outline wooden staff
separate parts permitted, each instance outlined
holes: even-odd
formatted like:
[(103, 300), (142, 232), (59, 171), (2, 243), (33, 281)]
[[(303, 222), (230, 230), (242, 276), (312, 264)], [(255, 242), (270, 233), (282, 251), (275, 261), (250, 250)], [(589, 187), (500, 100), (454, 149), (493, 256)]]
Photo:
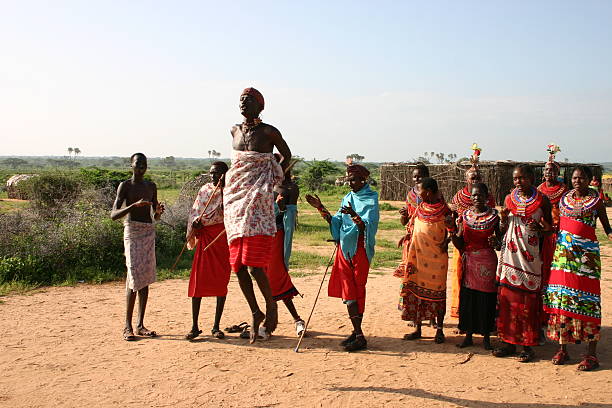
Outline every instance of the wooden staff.
[[(210, 197), (206, 203), (201, 215), (195, 220), (200, 221), (202, 217), (205, 213), (207, 208), (214, 197), (215, 194), (220, 186), (222, 181), (225, 176), (225, 173), (218, 182), (215, 187)], [(179, 254), (170, 270), (170, 274), (172, 274), (184, 252), (186, 248), (188, 239), (187, 239), (183, 246), (181, 251)], [(215, 240), (220, 236), (219, 234), (219, 236), (215, 238)]]
[(329, 269), (333, 261), (335, 255), (338, 248), (339, 244), (336, 244), (333, 251), (329, 261), (322, 279), (310, 313), (305, 325), (305, 327), (294, 350), (297, 354), (299, 351), (299, 349), (305, 334), (317, 303), (322, 287)]

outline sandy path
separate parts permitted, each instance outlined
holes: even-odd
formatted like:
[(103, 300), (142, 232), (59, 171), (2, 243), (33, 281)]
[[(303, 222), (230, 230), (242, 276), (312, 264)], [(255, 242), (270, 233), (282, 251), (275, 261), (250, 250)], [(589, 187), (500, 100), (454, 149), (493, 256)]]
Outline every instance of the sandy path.
[[(272, 340), (251, 346), (233, 334), (225, 340), (214, 340), (207, 335), (200, 341), (190, 343), (181, 339), (190, 326), (190, 304), (186, 296), (187, 280), (171, 280), (154, 284), (151, 291), (147, 325), (162, 334), (160, 338), (127, 343), (121, 339), (123, 311), (123, 283), (51, 288), (25, 296), (9, 296), (0, 307), (0, 406), (15, 407), (65, 406), (214, 406), (231, 407), (400, 406), (416, 403), (426, 406), (497, 407), (542, 407), (586, 405), (612, 407), (612, 329), (605, 327), (600, 352), (603, 368), (593, 373), (577, 373), (575, 364), (556, 367), (548, 362), (554, 351), (553, 345), (536, 348), (540, 361), (523, 365), (511, 359), (496, 359), (479, 347), (473, 348), (474, 356), (464, 364), (469, 351), (460, 351), (454, 346), (460, 339), (452, 333), (453, 320), (448, 321), (447, 344), (433, 345), (431, 328), (423, 329), (427, 339), (412, 344), (400, 339), (406, 330), (396, 310), (398, 280), (387, 274), (383, 276), (371, 275), (368, 285), (368, 303), (364, 325), (370, 344), (369, 351), (353, 354), (342, 352), (336, 343), (350, 331), (345, 309), (339, 300), (322, 296), (312, 322), (313, 336), (305, 340), (303, 352), (293, 353), (296, 341), (288, 313), (281, 305), (279, 329)], [(223, 327), (246, 319), (248, 310), (236, 280), (232, 279)], [(320, 274), (295, 279), (295, 284), (307, 296), (295, 302), (305, 318), (320, 282)], [(612, 315), (612, 280), (609, 274), (610, 257), (603, 257), (608, 276), (602, 282), (605, 315), (604, 324), (609, 327)], [(203, 304), (202, 327), (209, 334), (214, 302), (210, 298)], [(569, 350), (575, 361), (583, 347), (573, 347)]]

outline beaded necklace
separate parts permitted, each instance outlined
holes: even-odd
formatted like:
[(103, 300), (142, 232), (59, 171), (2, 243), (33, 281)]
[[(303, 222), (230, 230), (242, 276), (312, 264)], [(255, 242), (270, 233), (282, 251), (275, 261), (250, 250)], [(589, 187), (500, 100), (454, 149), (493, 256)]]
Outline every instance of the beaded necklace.
[(525, 216), (528, 211), (528, 208), (532, 206), (536, 202), (536, 198), (538, 198), (538, 193), (537, 189), (531, 186), (531, 196), (526, 198), (521, 195), (518, 188), (515, 188), (510, 195), (513, 204), (514, 204), (516, 211), (516, 215)]
[(461, 213), (468, 209), (472, 205), (471, 196), (470, 192), (468, 191), (467, 187), (465, 187), (458, 191), (453, 198), (451, 202), (457, 206), (457, 211)]
[(496, 209), (489, 208), (484, 212), (480, 213), (476, 213), (473, 209), (469, 209), (465, 211), (463, 215), (465, 223), (470, 229), (477, 230), (485, 230), (492, 229), (499, 218), (498, 216), (498, 212)]
[(412, 187), (407, 196), (407, 201), (406, 199), (407, 204), (413, 208), (415, 208), (420, 204), (422, 200), (419, 195), (416, 191), (416, 187)]
[(600, 200), (597, 192), (591, 189), (588, 190), (588, 194), (586, 196), (579, 198), (575, 198), (574, 195), (577, 189), (572, 189), (563, 196), (560, 201), (559, 206), (561, 214), (567, 217), (581, 217), (591, 213)]
[(552, 204), (556, 204), (567, 190), (567, 188), (564, 183), (559, 183), (555, 186), (549, 187), (547, 186), (546, 181), (538, 186), (538, 190), (542, 193), (547, 196)]
[(243, 142), (247, 147), (248, 148), (251, 141), (252, 131), (262, 123), (262, 120), (258, 117), (254, 118), (252, 122), (249, 122), (245, 119), (241, 125), (241, 130), (243, 134)]
[(431, 203), (421, 202), (417, 207), (416, 211), (418, 218), (425, 222), (430, 223), (434, 223), (442, 220), (446, 214), (450, 212), (449, 208), (443, 200), (441, 200), (436, 203), (430, 204)]

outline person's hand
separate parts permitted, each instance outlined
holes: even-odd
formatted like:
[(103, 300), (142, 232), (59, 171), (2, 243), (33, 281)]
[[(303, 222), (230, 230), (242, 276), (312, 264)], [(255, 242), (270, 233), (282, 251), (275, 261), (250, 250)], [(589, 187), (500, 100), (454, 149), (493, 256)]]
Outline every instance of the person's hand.
[(153, 203), (144, 199), (141, 199), (136, 202), (132, 204), (132, 207), (136, 207), (137, 208), (142, 207), (149, 206), (153, 205), (151, 204)]
[(284, 195), (283, 197), (280, 193), (276, 198), (276, 203), (278, 204), (284, 199)]
[(157, 207), (155, 211), (155, 215), (157, 216), (161, 216), (165, 211), (165, 207), (163, 203), (158, 203)]
[(456, 217), (454, 212), (451, 213), (446, 215), (445, 218), (444, 222), (447, 229), (454, 229), (456, 226)]
[(196, 218), (192, 223), (192, 228), (195, 229), (199, 229), (203, 228), (203, 225), (200, 218)]
[(400, 248), (401, 248), (403, 244), (407, 237), (405, 234), (404, 236), (402, 236), (399, 240), (397, 245), (399, 249)]
[(347, 206), (343, 206), (340, 210), (341, 213), (350, 215), (352, 217), (356, 217), (357, 215), (357, 214), (352, 207), (350, 203), (349, 202)]
[(320, 198), (316, 194), (313, 196), (309, 194), (306, 194), (305, 198), (308, 203), (309, 204), (313, 207), (317, 209), (321, 209), (322, 205)]
[(499, 213), (500, 219), (505, 222), (508, 218), (510, 211), (508, 208), (503, 208)]
[(488, 238), (488, 243), (490, 246), (490, 247), (494, 248), (498, 247), (498, 241), (495, 235), (490, 235)]
[(399, 211), (400, 215), (404, 216), (404, 217), (408, 215), (408, 211), (406, 207), (402, 207)]
[(608, 234), (607, 235), (608, 239), (611, 240), (612, 240), (612, 232)]

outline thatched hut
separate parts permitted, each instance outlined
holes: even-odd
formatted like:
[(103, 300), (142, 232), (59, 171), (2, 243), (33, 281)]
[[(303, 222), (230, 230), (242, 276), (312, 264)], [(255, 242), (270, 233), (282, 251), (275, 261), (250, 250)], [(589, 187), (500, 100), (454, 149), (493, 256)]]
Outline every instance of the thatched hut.
[(6, 185), (6, 189), (8, 198), (13, 199), (29, 199), (28, 197), (24, 196), (22, 191), (18, 188), (18, 184), (28, 179), (37, 176), (34, 174), (19, 174), (11, 177), (7, 180)]
[[(380, 196), (381, 200), (403, 201), (412, 183), (412, 171), (417, 163), (386, 163), (380, 167)], [(484, 180), (498, 204), (502, 203), (505, 197), (513, 189), (512, 173), (514, 166), (521, 162), (509, 161), (482, 161), (479, 166)], [(448, 201), (465, 183), (465, 171), (472, 165), (466, 161), (461, 163), (441, 164), (432, 164), (428, 165), (432, 177), (436, 178), (444, 196)], [(567, 185), (570, 186), (571, 172), (572, 168), (581, 163), (560, 163), (561, 169), (559, 177), (563, 177)], [(528, 162), (534, 167), (536, 180), (537, 181), (542, 179), (545, 162)], [(594, 176), (601, 177), (602, 173), (602, 166), (598, 164), (586, 164), (593, 172)]]

